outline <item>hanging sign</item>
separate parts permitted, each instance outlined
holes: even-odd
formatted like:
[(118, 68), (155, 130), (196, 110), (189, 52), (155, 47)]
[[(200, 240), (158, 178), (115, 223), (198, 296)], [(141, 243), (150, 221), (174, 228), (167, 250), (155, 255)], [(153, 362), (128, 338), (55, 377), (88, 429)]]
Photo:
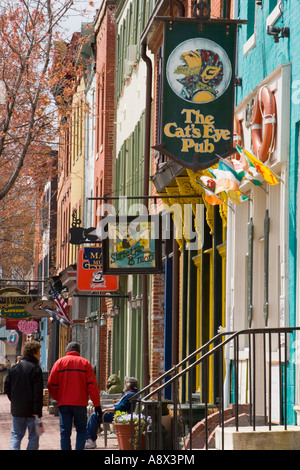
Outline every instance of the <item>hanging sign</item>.
[(4, 307), (1, 311), (1, 316), (8, 318), (15, 319), (20, 319), (29, 317), (30, 315), (26, 312), (25, 307), (26, 306), (20, 305), (16, 305), (14, 306), (10, 306)]
[(219, 160), (216, 154), (223, 157), (232, 153), (233, 141), (234, 96), (235, 74), (234, 66), (235, 58), (236, 24), (203, 24), (202, 31), (199, 31), (199, 25), (195, 23), (178, 23), (174, 22), (170, 31), (169, 25), (165, 23), (164, 58), (164, 80), (161, 143), (153, 147), (185, 167), (197, 171), (211, 166)]
[(17, 332), (18, 331), (12, 330), (9, 333), (8, 331), (7, 339), (7, 343), (12, 346), (16, 345), (17, 344), (19, 339), (19, 336)]
[(5, 326), (6, 330), (18, 330), (18, 325), (19, 319), (15, 319), (5, 318)]
[(32, 301), (32, 297), (26, 294), (26, 292), (19, 288), (11, 287), (0, 289), (0, 304), (1, 316), (12, 319), (20, 319), (29, 317), (31, 315), (26, 312), (25, 307), (28, 303)]
[(103, 238), (102, 242), (103, 256), (103, 273), (129, 274), (151, 274), (161, 272), (161, 250), (160, 219), (156, 216), (140, 216), (116, 217), (112, 216), (111, 219), (106, 216), (107, 224), (107, 236)]
[(98, 291), (107, 292), (119, 290), (119, 280), (118, 276), (104, 275), (102, 265), (102, 251), (100, 247), (94, 248), (86, 248), (79, 250), (78, 254), (77, 273), (77, 289), (80, 291)]
[(18, 327), (19, 331), (20, 331), (26, 335), (29, 335), (35, 332), (38, 328), (38, 322), (37, 322), (33, 320), (28, 321), (26, 320), (20, 320), (18, 323)]
[(49, 317), (49, 314), (44, 310), (47, 309), (56, 312), (56, 304), (54, 300), (35, 300), (26, 305), (25, 308), (26, 312), (31, 315), (31, 316), (36, 318)]

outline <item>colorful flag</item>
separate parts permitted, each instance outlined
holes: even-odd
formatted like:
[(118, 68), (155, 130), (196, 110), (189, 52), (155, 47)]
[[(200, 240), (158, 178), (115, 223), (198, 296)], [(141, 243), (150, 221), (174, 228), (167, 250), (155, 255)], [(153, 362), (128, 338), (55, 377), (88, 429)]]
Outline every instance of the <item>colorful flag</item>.
[(218, 205), (223, 204), (223, 202), (221, 198), (215, 194), (214, 189), (216, 185), (216, 181), (212, 178), (208, 176), (200, 176), (201, 182), (197, 179), (196, 180), (197, 183), (204, 189), (205, 193), (205, 198), (208, 203), (212, 205)]
[(241, 155), (240, 161), (235, 158), (232, 158), (232, 163), (237, 173), (242, 176), (243, 174), (243, 179), (249, 180), (250, 181), (255, 185), (261, 186), (262, 184), (263, 183), (256, 178), (260, 175), (259, 174), (254, 165), (248, 160), (246, 158), (244, 155)]
[(219, 170), (230, 171), (232, 171), (231, 172), (237, 180), (241, 182), (241, 179), (242, 181), (244, 175), (243, 172), (239, 171), (237, 171), (233, 164), (227, 160), (221, 157), (219, 157), (219, 161), (218, 168)]
[(50, 315), (51, 315), (54, 320), (58, 322), (62, 325), (70, 326), (70, 322), (64, 318), (59, 314), (58, 313), (48, 309), (45, 309), (45, 313), (46, 312)]
[(228, 190), (238, 191), (242, 180), (241, 176), (237, 174), (233, 167), (231, 168), (226, 164), (220, 160), (218, 167), (213, 169), (210, 168), (209, 171), (216, 179), (216, 184), (215, 193), (217, 194), (223, 191), (230, 191)]
[(230, 201), (236, 204), (241, 205), (242, 202), (250, 200), (249, 199), (249, 197), (239, 191), (235, 191), (229, 190), (228, 192), (227, 190), (228, 199), (229, 197)]
[(262, 175), (264, 179), (268, 184), (273, 185), (278, 184), (278, 182), (270, 168), (265, 165), (258, 159), (249, 152), (243, 148), (236, 144), (236, 148), (240, 155), (244, 154), (249, 161), (254, 165), (258, 172)]
[(59, 292), (50, 284), (50, 287), (53, 298), (56, 305), (57, 311), (58, 314), (62, 316), (65, 320), (69, 322), (69, 319), (67, 313), (68, 304), (66, 302)]

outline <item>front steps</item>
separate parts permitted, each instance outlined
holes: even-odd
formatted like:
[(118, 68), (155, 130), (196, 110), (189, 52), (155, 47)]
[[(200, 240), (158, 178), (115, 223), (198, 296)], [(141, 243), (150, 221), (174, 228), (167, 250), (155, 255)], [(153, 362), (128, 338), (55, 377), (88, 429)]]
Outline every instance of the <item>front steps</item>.
[[(263, 417), (256, 417), (256, 423), (255, 430), (250, 426), (249, 419), (249, 409), (248, 405), (239, 405), (239, 424), (238, 431), (236, 431), (234, 411), (234, 406), (224, 410), (224, 450), (300, 450), (300, 426), (289, 426), (285, 431), (284, 426), (272, 425), (271, 430), (265, 425)], [(219, 412), (215, 412), (207, 417), (208, 447), (210, 449), (222, 450), (222, 431), (219, 420), (220, 419)], [(206, 448), (206, 429), (205, 418), (193, 427), (192, 434), (192, 449), (203, 450)], [(190, 434), (185, 439), (184, 449), (190, 449)]]
[[(249, 426), (241, 427), (236, 431), (235, 427), (224, 427), (224, 450), (300, 450), (300, 426), (288, 426), (286, 431), (283, 426), (272, 426), (270, 431), (268, 426), (257, 426), (255, 430)], [(215, 447), (218, 451), (222, 449), (222, 429), (217, 427), (215, 435)]]

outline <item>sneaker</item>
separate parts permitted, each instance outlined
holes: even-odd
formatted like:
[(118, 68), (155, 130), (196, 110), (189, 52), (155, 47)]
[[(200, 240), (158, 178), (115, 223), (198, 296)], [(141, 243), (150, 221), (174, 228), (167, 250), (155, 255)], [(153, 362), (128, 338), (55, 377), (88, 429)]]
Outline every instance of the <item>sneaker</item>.
[(92, 449), (97, 447), (96, 442), (91, 440), (92, 439), (88, 439), (85, 444), (85, 449)]

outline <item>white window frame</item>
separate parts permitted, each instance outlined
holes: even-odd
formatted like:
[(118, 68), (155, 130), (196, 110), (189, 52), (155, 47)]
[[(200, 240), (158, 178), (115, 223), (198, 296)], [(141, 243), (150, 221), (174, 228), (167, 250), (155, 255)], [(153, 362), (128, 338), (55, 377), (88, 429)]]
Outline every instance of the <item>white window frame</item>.
[(257, 9), (258, 7), (256, 3), (255, 4), (255, 8), (254, 27), (254, 31), (253, 35), (249, 37), (249, 38), (245, 43), (243, 47), (243, 52), (244, 56), (248, 54), (250, 50), (254, 48), (256, 45), (257, 36), (256, 32), (257, 24)]
[(283, 2), (281, 1), (279, 1), (267, 18), (266, 21), (266, 28), (267, 30), (268, 26), (273, 26), (279, 18), (281, 16), (282, 12)]

